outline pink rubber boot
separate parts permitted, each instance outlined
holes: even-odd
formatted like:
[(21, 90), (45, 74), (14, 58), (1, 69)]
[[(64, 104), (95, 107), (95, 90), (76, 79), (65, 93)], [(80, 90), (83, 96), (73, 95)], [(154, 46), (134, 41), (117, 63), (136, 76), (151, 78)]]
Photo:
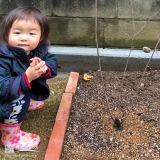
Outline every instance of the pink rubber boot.
[(7, 147), (11, 147), (15, 150), (22, 151), (27, 151), (35, 149), (37, 149), (40, 142), (40, 137), (36, 134), (29, 133), (21, 131), (20, 128), (22, 122), (18, 124), (4, 124), (0, 123), (0, 130), (2, 133), (1, 141), (3, 146)]
[(42, 101), (36, 101), (31, 99), (30, 101), (30, 105), (29, 106), (28, 111), (38, 110), (42, 108), (44, 106), (44, 102)]

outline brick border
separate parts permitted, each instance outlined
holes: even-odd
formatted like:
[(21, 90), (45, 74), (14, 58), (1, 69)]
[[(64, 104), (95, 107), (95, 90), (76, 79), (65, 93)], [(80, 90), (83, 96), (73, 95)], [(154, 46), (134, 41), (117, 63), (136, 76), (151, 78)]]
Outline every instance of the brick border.
[(67, 85), (65, 91), (65, 93), (63, 93), (59, 108), (57, 114), (54, 125), (51, 135), (46, 152), (44, 160), (59, 160), (60, 158), (63, 145), (63, 142), (65, 137), (66, 129), (67, 127), (70, 110), (72, 99), (73, 94), (77, 91), (76, 90), (79, 74), (78, 72), (70, 72), (70, 74)]

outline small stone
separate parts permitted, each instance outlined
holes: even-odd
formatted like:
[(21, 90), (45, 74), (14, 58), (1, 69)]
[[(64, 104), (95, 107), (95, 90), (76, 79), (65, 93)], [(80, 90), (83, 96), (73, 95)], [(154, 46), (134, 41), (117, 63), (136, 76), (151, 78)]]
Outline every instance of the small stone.
[(144, 87), (144, 83), (142, 83), (141, 82), (140, 87)]
[(152, 50), (148, 47), (143, 47), (143, 51), (147, 53), (148, 53)]
[(53, 93), (54, 95), (54, 91), (50, 91)]

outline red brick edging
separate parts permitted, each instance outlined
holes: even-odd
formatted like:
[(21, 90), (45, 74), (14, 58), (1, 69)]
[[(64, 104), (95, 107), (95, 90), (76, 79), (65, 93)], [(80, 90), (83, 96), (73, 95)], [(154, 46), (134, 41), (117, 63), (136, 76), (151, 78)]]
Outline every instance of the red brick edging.
[(43, 160), (59, 160), (60, 158), (63, 145), (63, 143), (65, 136), (67, 126), (70, 110), (72, 100), (72, 96), (76, 91), (77, 84), (79, 75), (79, 73), (75, 72), (71, 72), (69, 77), (67, 85), (65, 91), (65, 93), (63, 93), (59, 108), (57, 114), (54, 125), (49, 142), (45, 156), (45, 159)]

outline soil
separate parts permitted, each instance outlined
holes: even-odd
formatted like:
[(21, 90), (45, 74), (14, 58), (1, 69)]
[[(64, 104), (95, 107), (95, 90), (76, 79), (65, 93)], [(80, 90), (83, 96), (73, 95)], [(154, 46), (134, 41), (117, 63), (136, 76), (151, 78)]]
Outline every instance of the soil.
[(160, 87), (160, 70), (151, 70), (146, 72), (142, 81), (140, 82), (143, 72), (137, 71), (127, 72), (123, 77), (123, 72), (107, 71), (102, 71), (103, 80), (102, 82), (101, 72), (97, 71), (95, 72), (91, 71), (87, 74), (94, 76), (90, 81), (83, 81), (83, 75), (80, 75), (79, 78), (76, 92), (73, 97), (69, 120), (61, 156), (61, 160), (122, 160), (160, 160)]

